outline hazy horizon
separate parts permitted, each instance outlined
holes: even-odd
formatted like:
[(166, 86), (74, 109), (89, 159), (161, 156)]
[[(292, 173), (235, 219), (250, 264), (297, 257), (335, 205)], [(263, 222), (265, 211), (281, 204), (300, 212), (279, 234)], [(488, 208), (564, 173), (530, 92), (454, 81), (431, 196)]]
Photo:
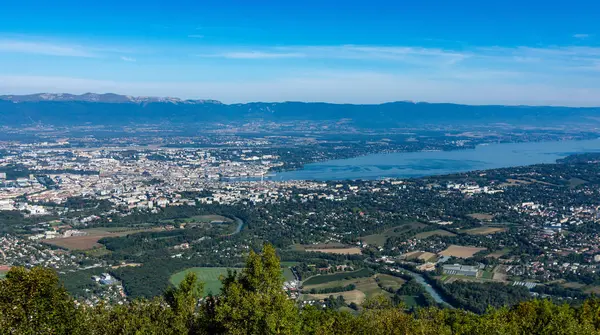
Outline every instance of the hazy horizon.
[(49, 2), (30, 0), (4, 6), (0, 16), (0, 63), (0, 91), (6, 94), (111, 92), (137, 96), (174, 96), (186, 99), (216, 99), (227, 103), (258, 101), (322, 101), (336, 103), (380, 103), (388, 101), (420, 101), (491, 105), (600, 106), (600, 26), (595, 13), (600, 12), (600, 3), (584, 0), (571, 1), (568, 5), (534, 0), (524, 3), (511, 0), (496, 4), (469, 0), (455, 2), (429, 1), (402, 3), (383, 0), (368, 1), (350, 0), (341, 5), (331, 1), (282, 2), (266, 0), (251, 3), (233, 0), (196, 2), (179, 0), (166, 4), (132, 1), (124, 3), (111, 0), (82, 6), (73, 0)]

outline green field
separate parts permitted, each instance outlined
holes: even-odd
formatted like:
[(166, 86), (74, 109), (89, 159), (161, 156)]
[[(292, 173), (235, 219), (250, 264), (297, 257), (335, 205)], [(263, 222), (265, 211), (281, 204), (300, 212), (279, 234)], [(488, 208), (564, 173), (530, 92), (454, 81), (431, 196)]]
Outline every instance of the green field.
[[(220, 291), (222, 286), (220, 279), (221, 276), (227, 276), (227, 269), (230, 269), (239, 271), (242, 270), (237, 268), (213, 267), (196, 267), (194, 268), (190, 268), (173, 274), (170, 278), (170, 282), (174, 285), (178, 285), (184, 278), (187, 272), (193, 271), (192, 272), (196, 273), (199, 281), (203, 282), (205, 286), (204, 291), (205, 294), (211, 293), (215, 295), (221, 292)], [(286, 267), (281, 270), (285, 280), (291, 280), (295, 279), (289, 267)]]
[(391, 237), (399, 236), (411, 230), (427, 227), (425, 224), (417, 222), (407, 222), (406, 224), (400, 225), (386, 230), (381, 233), (377, 234), (369, 235), (362, 237), (361, 240), (368, 244), (381, 246), (385, 245), (388, 238)]
[(482, 274), (481, 278), (484, 279), (489, 279), (489, 280), (493, 279), (493, 272), (491, 271), (483, 271)]
[(419, 305), (419, 304), (416, 299), (418, 297), (412, 296), (402, 296), (402, 299), (407, 308), (418, 307)]
[(414, 238), (421, 239), (425, 239), (432, 236), (455, 236), (456, 234), (449, 232), (445, 230), (437, 229), (438, 230), (434, 230), (420, 233), (415, 235)]
[(370, 277), (372, 274), (368, 269), (364, 268), (359, 270), (351, 272), (341, 272), (333, 274), (325, 275), (319, 275), (311, 277), (304, 281), (302, 285), (315, 285), (344, 280), (345, 279), (353, 279), (349, 277), (355, 278), (364, 277)]
[[(194, 268), (190, 268), (180, 272), (173, 274), (170, 278), (170, 282), (174, 285), (178, 285), (184, 278), (187, 272), (193, 272), (197, 275), (199, 280), (205, 284), (204, 293), (206, 294), (210, 293), (215, 294), (219, 294), (222, 284), (219, 278), (223, 276), (227, 275), (227, 268), (221, 267), (198, 267)], [(239, 269), (232, 269), (235, 270), (241, 270)]]
[(286, 281), (294, 280), (295, 278), (295, 277), (289, 267), (285, 267), (284, 269), (283, 267), (283, 275)]
[(377, 276), (379, 280), (379, 283), (384, 287), (390, 287), (394, 289), (394, 290), (398, 290), (406, 281), (404, 279), (390, 275), (384, 274), (378, 274)]

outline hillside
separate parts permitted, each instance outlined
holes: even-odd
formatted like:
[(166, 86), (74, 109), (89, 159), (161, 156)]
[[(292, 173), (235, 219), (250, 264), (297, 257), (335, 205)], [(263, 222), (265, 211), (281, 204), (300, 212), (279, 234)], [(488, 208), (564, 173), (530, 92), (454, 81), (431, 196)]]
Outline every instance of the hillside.
[(403, 127), (413, 125), (484, 125), (495, 123), (538, 126), (547, 125), (558, 125), (599, 122), (597, 118), (600, 108), (540, 107), (516, 106), (471, 106), (467, 105), (402, 102), (395, 102), (373, 105), (290, 102), (272, 103), (260, 102), (240, 104), (226, 104), (213, 100), (184, 100), (176, 98), (135, 97), (113, 94), (98, 94), (89, 93), (81, 95), (61, 94), (38, 94), (21, 96), (11, 95), (0, 96), (0, 125), (17, 126), (35, 123), (58, 125), (104, 125), (108, 126), (147, 123), (195, 124), (205, 122), (242, 122), (256, 120), (280, 122), (299, 120), (313, 121), (338, 120), (345, 120), (359, 127), (382, 128)]

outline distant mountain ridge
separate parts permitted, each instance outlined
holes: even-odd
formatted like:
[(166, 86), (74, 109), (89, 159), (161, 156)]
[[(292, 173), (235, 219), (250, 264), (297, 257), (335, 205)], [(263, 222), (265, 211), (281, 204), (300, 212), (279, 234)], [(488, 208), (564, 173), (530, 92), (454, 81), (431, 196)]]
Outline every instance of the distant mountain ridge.
[(1, 95), (0, 100), (8, 100), (16, 103), (23, 102), (32, 102), (51, 101), (64, 102), (71, 101), (88, 102), (111, 103), (142, 103), (157, 102), (174, 103), (193, 104), (210, 103), (221, 104), (221, 101), (211, 100), (184, 100), (179, 98), (169, 97), (136, 96), (121, 95), (110, 93), (96, 94), (98, 93), (87, 93), (79, 95), (64, 93), (36, 93), (38, 94), (22, 95)]
[(308, 121), (335, 121), (344, 120), (360, 127), (380, 129), (421, 125), (465, 126), (498, 123), (532, 126), (562, 126), (566, 124), (600, 124), (600, 107), (588, 108), (516, 106), (501, 106), (497, 105), (477, 106), (443, 103), (394, 102), (379, 104), (346, 104), (295, 102), (268, 103), (264, 102), (225, 104), (215, 100), (186, 100), (169, 97), (136, 97), (109, 93), (103, 94), (88, 93), (80, 95), (40, 93), (28, 95), (0, 95), (0, 125), (17, 126), (30, 124), (75, 125), (129, 125), (143, 123), (150, 124), (165, 123), (189, 125), (208, 122), (243, 122), (259, 120), (269, 122)]

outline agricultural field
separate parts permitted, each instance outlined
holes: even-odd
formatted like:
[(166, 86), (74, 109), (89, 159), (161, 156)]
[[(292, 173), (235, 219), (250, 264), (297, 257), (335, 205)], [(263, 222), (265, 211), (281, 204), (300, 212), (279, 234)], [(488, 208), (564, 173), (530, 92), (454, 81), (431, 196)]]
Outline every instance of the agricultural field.
[(70, 250), (79, 250), (102, 249), (103, 245), (97, 242), (101, 239), (107, 237), (119, 237), (142, 232), (151, 231), (159, 231), (163, 228), (141, 229), (135, 229), (120, 227), (111, 227), (107, 228), (102, 228), (84, 229), (80, 231), (87, 233), (85, 236), (76, 236), (43, 240), (42, 242)]
[(414, 238), (421, 239), (425, 239), (432, 236), (453, 236), (457, 235), (453, 233), (445, 230), (437, 229), (439, 230), (428, 231), (420, 233), (415, 235)]
[(360, 305), (366, 298), (366, 294), (359, 290), (354, 290), (350, 291), (337, 293), (323, 294), (313, 294), (303, 295), (301, 299), (306, 301), (311, 300), (322, 300), (328, 298), (332, 296), (335, 298), (339, 296), (343, 296), (347, 304), (348, 303), (353, 303)]
[(452, 256), (460, 258), (469, 258), (471, 257), (475, 254), (481, 251), (486, 250), (486, 248), (471, 247), (467, 246), (450, 245), (448, 248), (441, 252), (440, 251), (440, 255), (445, 256)]
[[(210, 293), (215, 294), (219, 294), (222, 286), (220, 279), (221, 276), (226, 276), (229, 268), (221, 267), (197, 267), (195, 268), (191, 268), (178, 272), (174, 274), (170, 277), (170, 282), (174, 285), (178, 285), (185, 277), (188, 272), (194, 272), (197, 276), (199, 281), (204, 282), (204, 293), (206, 294)], [(231, 269), (234, 270), (241, 270), (239, 269)]]
[(310, 245), (295, 244), (291, 246), (291, 249), (295, 251), (318, 252), (334, 254), (348, 254), (352, 255), (361, 254), (361, 249), (357, 247), (345, 244), (339, 243), (324, 243), (320, 244), (308, 244)]
[(404, 282), (401, 278), (397, 278), (392, 276), (382, 274), (378, 274), (368, 277), (358, 278), (343, 280), (333, 281), (325, 283), (313, 285), (304, 285), (303, 290), (306, 291), (313, 289), (321, 289), (346, 286), (352, 284), (356, 286), (355, 290), (344, 292), (324, 294), (306, 294), (303, 296), (303, 300), (315, 300), (328, 298), (331, 294), (335, 297), (342, 295), (348, 303), (353, 302), (358, 304), (362, 303), (365, 299), (380, 295), (390, 296), (390, 294), (379, 287), (376, 278), (385, 283), (385, 284), (382, 283), (384, 287), (394, 287), (395, 290), (400, 287)]
[(406, 224), (394, 227), (386, 230), (378, 234), (374, 234), (365, 236), (360, 239), (365, 243), (372, 245), (383, 246), (386, 242), (389, 237), (394, 237), (399, 236), (408, 232), (411, 230), (420, 229), (428, 226), (422, 223), (416, 222), (407, 222)]
[(415, 251), (414, 252), (410, 252), (403, 255), (402, 256), (403, 259), (410, 260), (418, 259), (422, 260), (426, 262), (429, 261), (433, 261), (437, 256), (431, 252)]
[(507, 228), (503, 227), (498, 227), (482, 226), (484, 227), (479, 227), (466, 230), (465, 231), (466, 234), (473, 235), (483, 235), (494, 234), (499, 232), (503, 232), (507, 231)]
[[(343, 281), (347, 279), (351, 279), (364, 277), (368, 277), (372, 276), (372, 272), (364, 268), (356, 271), (346, 272), (341, 272), (332, 274), (324, 275), (319, 275), (308, 278), (303, 283), (304, 287), (308, 286), (329, 283), (334, 282)], [(340, 285), (332, 285), (332, 287), (338, 286)], [(325, 286), (321, 288), (329, 287)]]

